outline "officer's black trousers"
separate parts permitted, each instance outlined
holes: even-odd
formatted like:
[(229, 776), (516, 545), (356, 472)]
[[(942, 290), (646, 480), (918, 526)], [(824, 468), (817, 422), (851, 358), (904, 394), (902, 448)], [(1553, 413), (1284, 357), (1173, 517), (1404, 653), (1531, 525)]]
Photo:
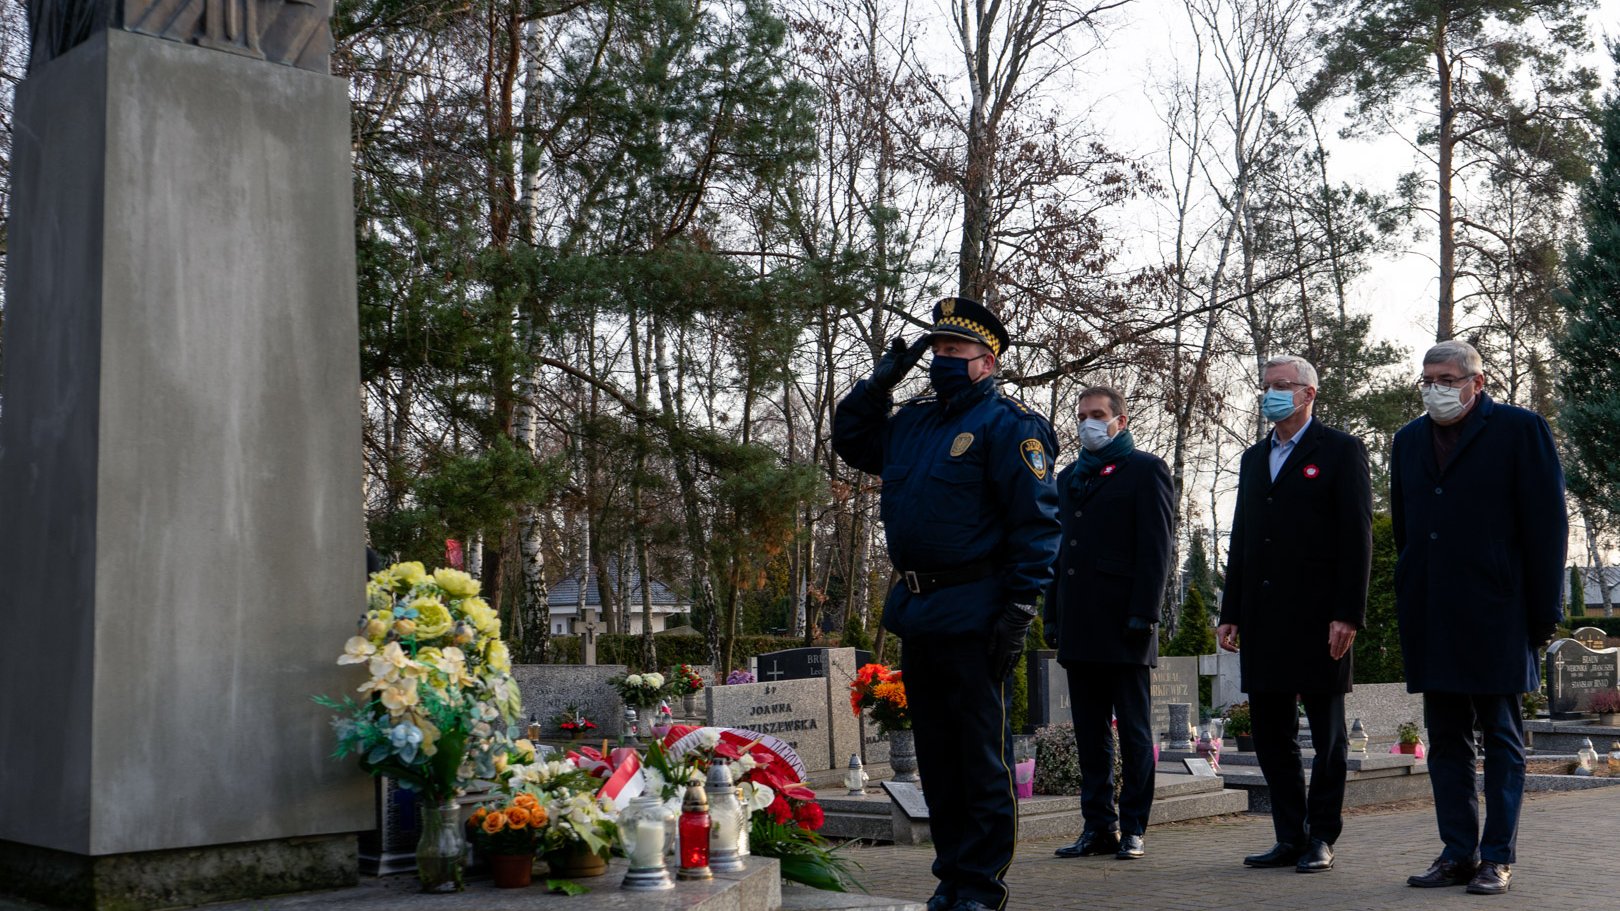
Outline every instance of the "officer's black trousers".
[[(1453, 861), (1478, 859), (1508, 865), (1516, 861), (1516, 831), (1523, 799), (1526, 763), (1520, 697), (1516, 695), (1431, 693), (1424, 693), (1425, 719), (1431, 741), (1427, 757), (1439, 831), (1445, 846), (1442, 856)], [(1482, 832), (1479, 820), (1479, 800), (1475, 783), (1475, 724), (1481, 729), (1485, 766), (1483, 788), (1487, 814)]]
[(1332, 846), (1343, 829), (1342, 810), (1347, 774), (1347, 738), (1343, 693), (1302, 694), (1297, 698), (1304, 707), (1310, 727), (1314, 752), (1308, 797), (1298, 738), (1299, 727), (1295, 693), (1251, 693), (1249, 698), (1255, 750), (1271, 796), (1273, 822), (1277, 841), (1305, 848), (1309, 839), (1318, 839)]
[(907, 637), (903, 644), (902, 669), (936, 855), (933, 872), (940, 883), (935, 892), (956, 901), (973, 900), (996, 910), (1005, 907), (1007, 892), (1003, 877), (1013, 857), (1017, 816), (1008, 721), (1010, 681), (991, 679), (985, 636)]
[[(1154, 797), (1155, 769), (1151, 723), (1151, 670), (1147, 665), (1065, 662), (1073, 708), (1074, 729), (1082, 774), (1081, 807), (1085, 831), (1104, 832), (1117, 830), (1126, 835), (1144, 835)], [(1117, 717), (1121, 761), (1121, 787), (1117, 811), (1115, 804), (1113, 719)]]

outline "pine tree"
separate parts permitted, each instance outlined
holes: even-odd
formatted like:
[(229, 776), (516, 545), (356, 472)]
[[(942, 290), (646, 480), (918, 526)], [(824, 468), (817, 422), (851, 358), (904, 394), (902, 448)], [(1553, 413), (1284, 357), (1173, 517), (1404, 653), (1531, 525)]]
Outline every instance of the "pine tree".
[(1569, 572), (1569, 592), (1568, 613), (1571, 618), (1584, 616), (1584, 588), (1577, 567), (1571, 566)]
[(1216, 639), (1203, 593), (1198, 587), (1191, 587), (1182, 606), (1180, 625), (1176, 633), (1165, 646), (1164, 653), (1168, 656), (1197, 656), (1215, 653)]
[[(1564, 333), (1555, 344), (1562, 366), (1558, 384), (1561, 401), (1559, 424), (1566, 441), (1568, 487), (1576, 498), (1611, 516), (1620, 514), (1620, 436), (1613, 432), (1620, 424), (1620, 93), (1607, 93), (1599, 117), (1601, 155), (1581, 195), (1580, 205), (1584, 226), (1584, 241), (1567, 252), (1568, 293), (1561, 295), (1568, 317)], [(1611, 54), (1620, 70), (1620, 45), (1611, 46)]]

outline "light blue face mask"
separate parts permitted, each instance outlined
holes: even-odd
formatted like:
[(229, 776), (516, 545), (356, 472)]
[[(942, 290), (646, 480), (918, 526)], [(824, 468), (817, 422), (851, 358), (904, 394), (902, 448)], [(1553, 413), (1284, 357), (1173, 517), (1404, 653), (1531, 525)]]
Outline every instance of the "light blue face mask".
[(1268, 390), (1263, 397), (1261, 405), (1262, 414), (1269, 421), (1278, 422), (1286, 419), (1296, 411), (1296, 406), (1293, 393), (1275, 390)]

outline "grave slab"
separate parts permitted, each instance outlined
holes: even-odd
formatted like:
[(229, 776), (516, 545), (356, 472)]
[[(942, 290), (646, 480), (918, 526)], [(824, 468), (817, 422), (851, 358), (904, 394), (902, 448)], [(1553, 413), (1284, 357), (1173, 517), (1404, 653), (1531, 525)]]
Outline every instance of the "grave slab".
[(809, 772), (833, 768), (830, 750), (827, 681), (818, 677), (775, 682), (706, 687), (706, 717), (710, 725), (743, 728), (777, 737), (793, 747)]

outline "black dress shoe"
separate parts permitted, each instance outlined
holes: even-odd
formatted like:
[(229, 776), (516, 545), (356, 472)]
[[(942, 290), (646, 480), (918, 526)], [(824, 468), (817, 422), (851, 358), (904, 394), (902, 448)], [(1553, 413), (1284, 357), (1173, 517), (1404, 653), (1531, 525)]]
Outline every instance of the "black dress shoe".
[(1476, 865), (1471, 861), (1451, 861), (1442, 857), (1436, 859), (1425, 873), (1408, 877), (1407, 884), (1412, 887), (1431, 888), (1464, 885), (1470, 882), (1476, 871)]
[(1473, 894), (1503, 894), (1509, 890), (1511, 882), (1511, 868), (1509, 864), (1485, 861), (1479, 865), (1477, 873), (1467, 884), (1466, 891)]
[(1077, 840), (1070, 845), (1058, 848), (1054, 852), (1055, 856), (1066, 858), (1112, 854), (1118, 851), (1120, 847), (1119, 832), (1115, 830), (1097, 832), (1084, 830)]
[(1323, 872), (1332, 869), (1334, 862), (1334, 853), (1331, 846), (1322, 840), (1312, 838), (1309, 847), (1296, 863), (1296, 872), (1307, 873)]
[(1144, 840), (1142, 835), (1133, 834), (1122, 836), (1116, 855), (1117, 859), (1137, 859), (1145, 856)]
[(949, 911), (954, 902), (952, 899), (944, 895), (936, 894), (928, 899), (926, 903), (926, 911)]
[(1242, 861), (1246, 866), (1268, 868), (1294, 866), (1304, 854), (1304, 850), (1293, 844), (1278, 842), (1269, 850), (1260, 854), (1246, 856)]

